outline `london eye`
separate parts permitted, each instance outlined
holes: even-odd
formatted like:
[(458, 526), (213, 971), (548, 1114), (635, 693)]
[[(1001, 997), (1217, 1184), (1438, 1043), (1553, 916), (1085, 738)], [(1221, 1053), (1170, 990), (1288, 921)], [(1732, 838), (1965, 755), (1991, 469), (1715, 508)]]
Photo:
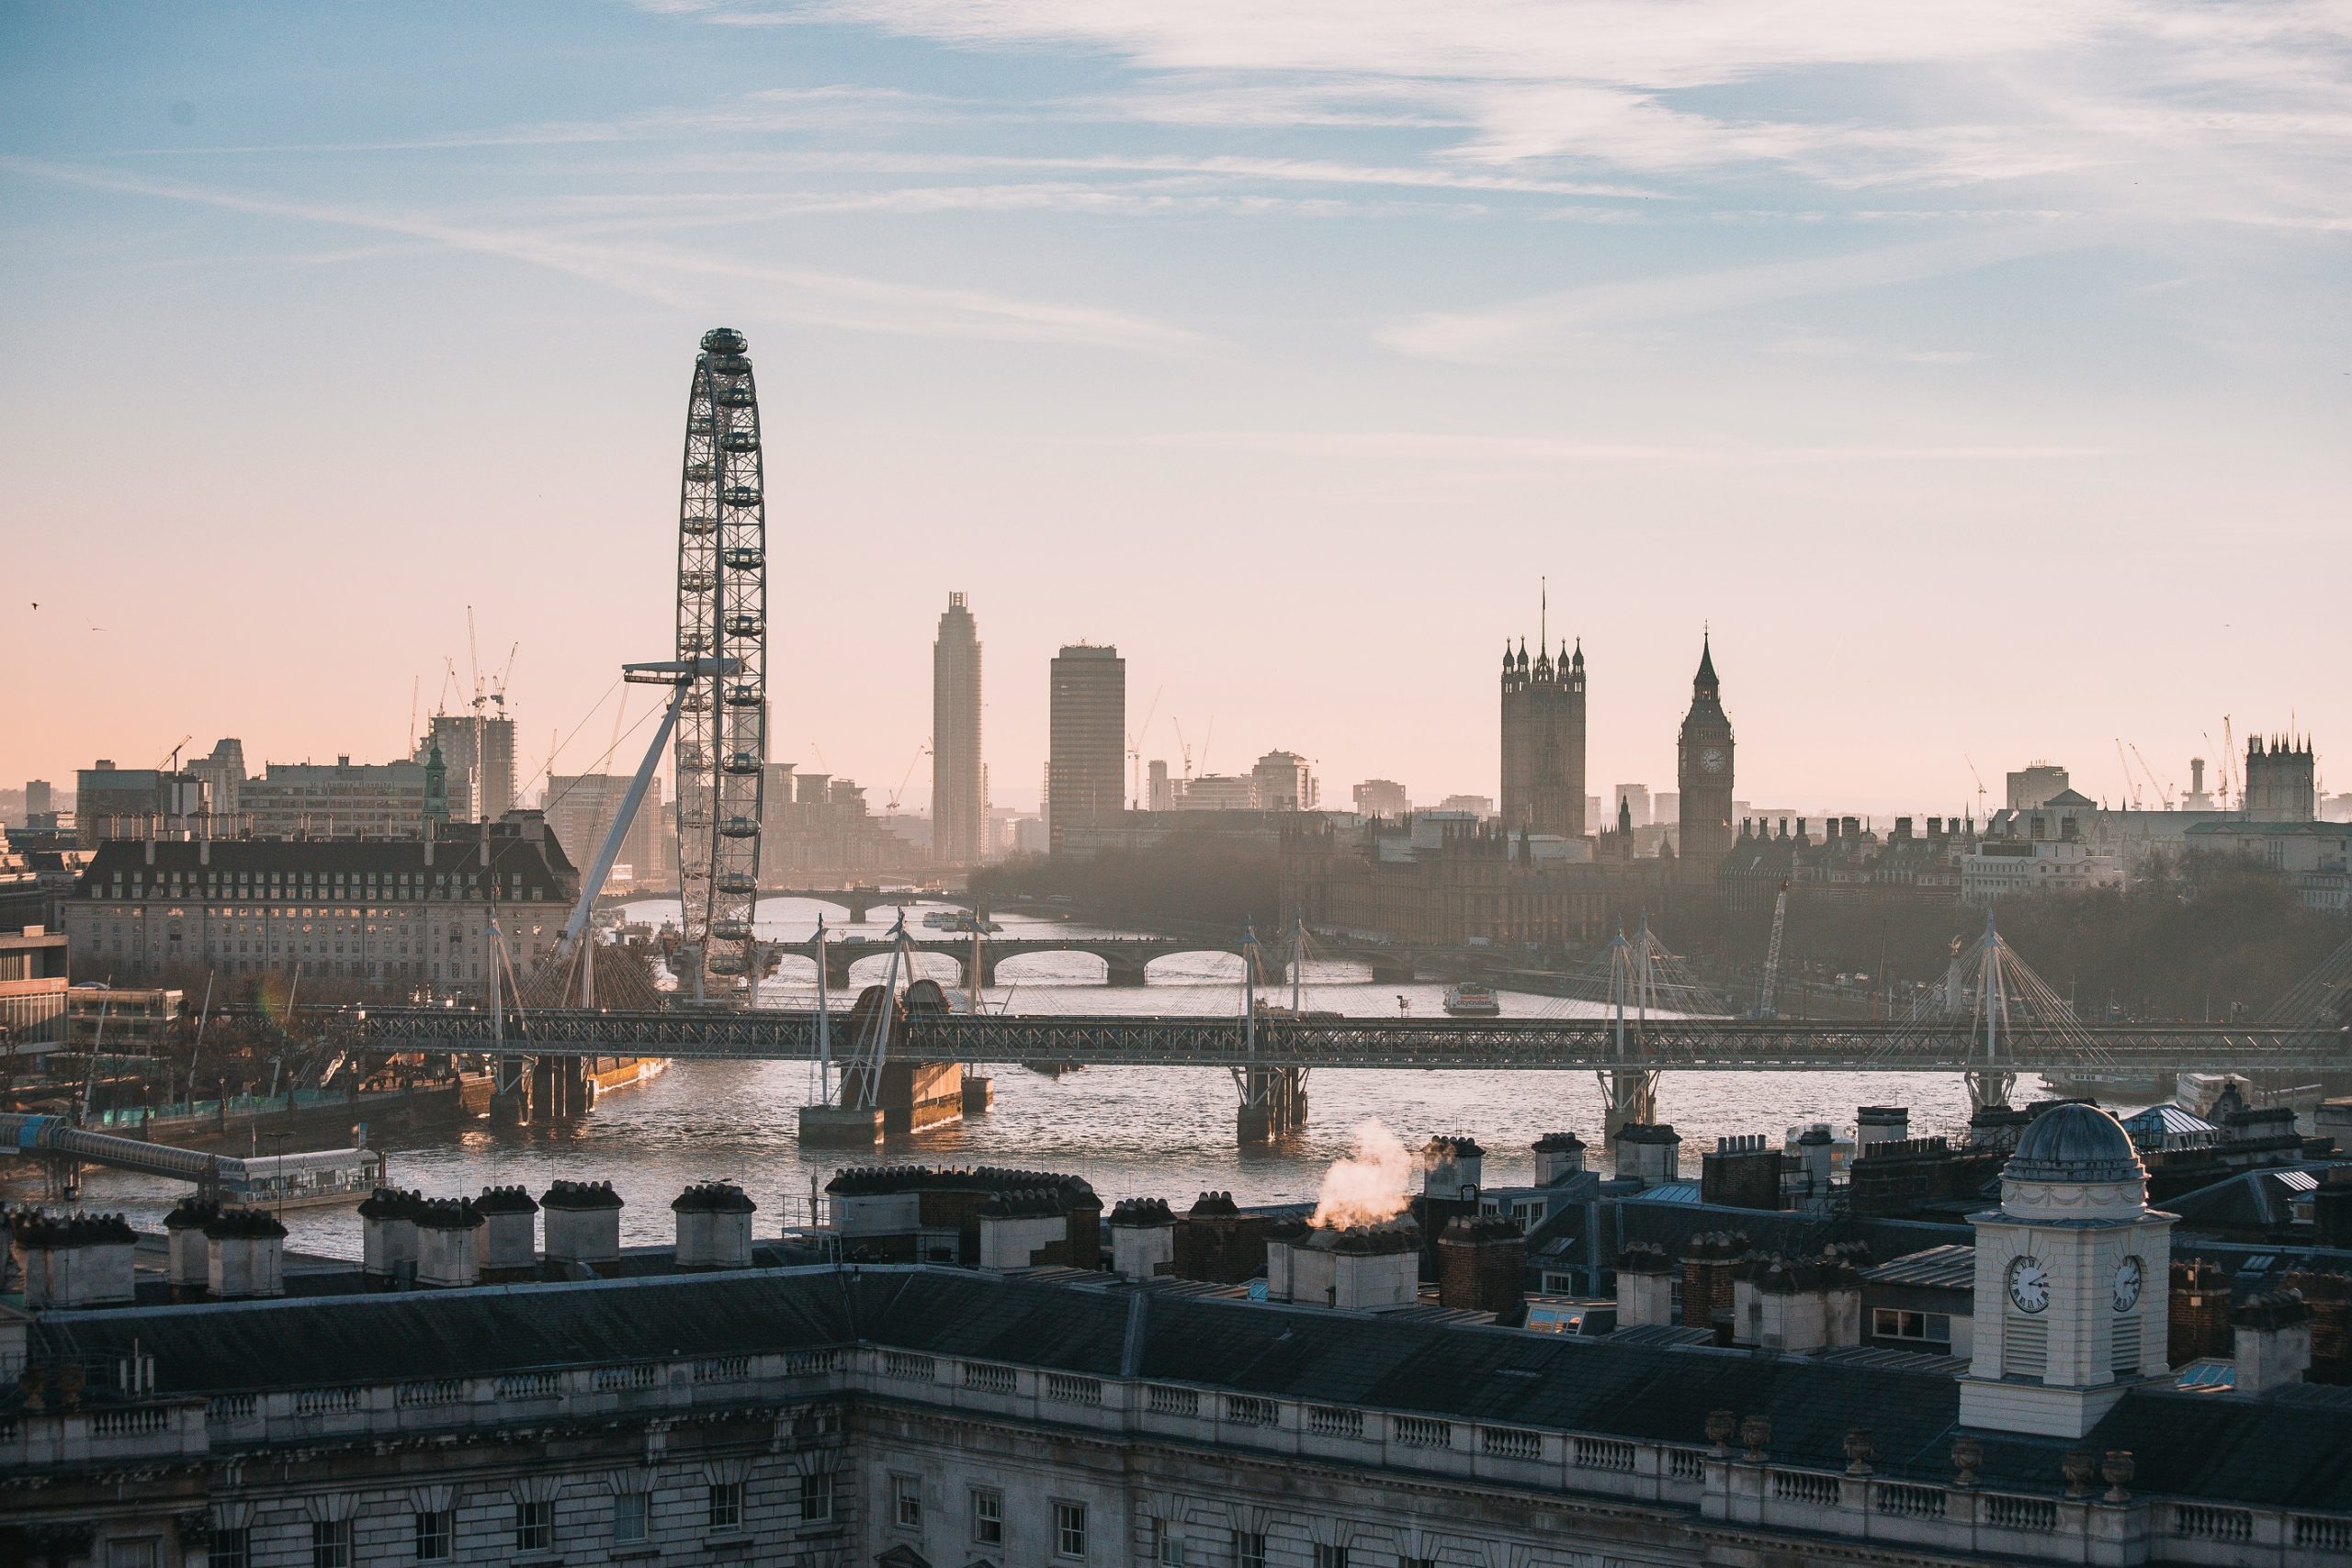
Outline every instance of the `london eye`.
[(755, 384), (742, 333), (720, 327), (703, 334), (692, 380), (682, 477), (677, 579), (677, 656), (681, 661), (707, 660), (681, 698), (673, 757), (685, 968), (697, 992), (706, 975), (740, 987), (756, 983), (754, 916), (758, 891), (766, 716), (763, 472)]

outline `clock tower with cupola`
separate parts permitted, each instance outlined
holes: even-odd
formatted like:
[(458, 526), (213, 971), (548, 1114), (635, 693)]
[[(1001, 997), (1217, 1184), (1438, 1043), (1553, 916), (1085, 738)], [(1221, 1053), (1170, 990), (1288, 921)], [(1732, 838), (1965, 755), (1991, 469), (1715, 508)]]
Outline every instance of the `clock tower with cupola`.
[(1961, 1425), (2070, 1438), (2083, 1437), (2134, 1385), (2166, 1373), (2171, 1215), (2147, 1207), (2145, 1172), (2129, 1136), (2112, 1116), (2090, 1104), (2069, 1102), (2041, 1113), (2025, 1131), (2003, 1173), (2000, 1208), (1971, 1216), (1976, 1232), (1972, 1363), (1962, 1382)]
[(1711, 881), (1721, 861), (1733, 846), (1734, 735), (1721, 703), (1719, 682), (1712, 661), (1711, 638), (1702, 640), (1702, 657), (1694, 681), (1692, 703), (1680, 728), (1679, 745), (1679, 831), (1677, 852), (1685, 875)]

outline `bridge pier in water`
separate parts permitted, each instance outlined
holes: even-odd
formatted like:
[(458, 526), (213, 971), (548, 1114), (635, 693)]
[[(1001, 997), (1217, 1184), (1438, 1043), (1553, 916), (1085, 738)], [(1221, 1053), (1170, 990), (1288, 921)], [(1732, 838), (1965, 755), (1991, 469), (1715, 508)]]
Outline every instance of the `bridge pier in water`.
[(1658, 1072), (1651, 1069), (1611, 1069), (1598, 1074), (1604, 1102), (1604, 1135), (1612, 1145), (1618, 1133), (1627, 1124), (1655, 1124), (1658, 1119)]
[(1255, 1067), (1234, 1070), (1243, 1098), (1237, 1115), (1237, 1142), (1243, 1146), (1261, 1145), (1291, 1135), (1304, 1129), (1307, 1108), (1306, 1080), (1307, 1069), (1299, 1067)]
[(597, 1088), (591, 1070), (594, 1058), (578, 1055), (548, 1055), (537, 1056), (501, 1056), (495, 1062), (490, 1117), (495, 1123), (516, 1126), (585, 1114), (594, 1106)]

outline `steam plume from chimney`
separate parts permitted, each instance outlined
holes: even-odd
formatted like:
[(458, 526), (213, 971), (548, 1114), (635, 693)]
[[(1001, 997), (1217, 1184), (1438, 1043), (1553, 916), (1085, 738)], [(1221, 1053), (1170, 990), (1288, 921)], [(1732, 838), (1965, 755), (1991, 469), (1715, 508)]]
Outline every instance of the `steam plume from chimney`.
[(1411, 1181), (1418, 1168), (1417, 1159), (1396, 1134), (1376, 1119), (1365, 1119), (1353, 1128), (1354, 1154), (1334, 1163), (1325, 1174), (1311, 1223), (1317, 1228), (1344, 1228), (1382, 1224), (1394, 1219), (1408, 1207)]

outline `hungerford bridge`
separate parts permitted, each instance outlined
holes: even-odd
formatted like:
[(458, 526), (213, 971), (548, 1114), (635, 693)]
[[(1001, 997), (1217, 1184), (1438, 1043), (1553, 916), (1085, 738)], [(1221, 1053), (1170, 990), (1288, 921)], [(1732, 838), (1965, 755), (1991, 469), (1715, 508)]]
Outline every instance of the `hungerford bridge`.
[(716, 1009), (618, 1010), (578, 1007), (374, 1008), (344, 1021), (360, 1049), (467, 1053), (499, 1058), (502, 1082), (520, 1087), (526, 1060), (548, 1081), (578, 1075), (581, 1059), (624, 1055), (703, 1060), (815, 1060), (826, 1066), (826, 1114), (895, 1125), (907, 1071), (988, 1062), (1229, 1069), (1240, 1091), (1244, 1141), (1296, 1130), (1305, 1121), (1306, 1076), (1315, 1069), (1590, 1070), (1600, 1078), (1609, 1126), (1657, 1120), (1658, 1076), (1668, 1070), (1952, 1072), (1964, 1075), (1975, 1108), (2007, 1103), (2018, 1072), (2130, 1077), (2222, 1069), (2278, 1075), (2298, 1084), (2352, 1068), (2352, 1034), (2338, 1021), (2337, 1003), (2352, 964), (2349, 942), (2257, 1023), (2086, 1024), (2013, 953), (1988, 919), (1984, 936), (1954, 959), (1934, 1011), (1894, 1023), (1704, 1016), (1690, 1006), (1698, 990), (1648, 929), (1611, 944), (1609, 1000), (1599, 1016), (1479, 1020), (1340, 1017), (1304, 1010), (1295, 961), (1290, 1007), (1268, 1010), (1257, 999), (1254, 943), (1235, 1016), (965, 1013), (873, 1004), (912, 971), (917, 949), (900, 923), (889, 976), (853, 1012)]

